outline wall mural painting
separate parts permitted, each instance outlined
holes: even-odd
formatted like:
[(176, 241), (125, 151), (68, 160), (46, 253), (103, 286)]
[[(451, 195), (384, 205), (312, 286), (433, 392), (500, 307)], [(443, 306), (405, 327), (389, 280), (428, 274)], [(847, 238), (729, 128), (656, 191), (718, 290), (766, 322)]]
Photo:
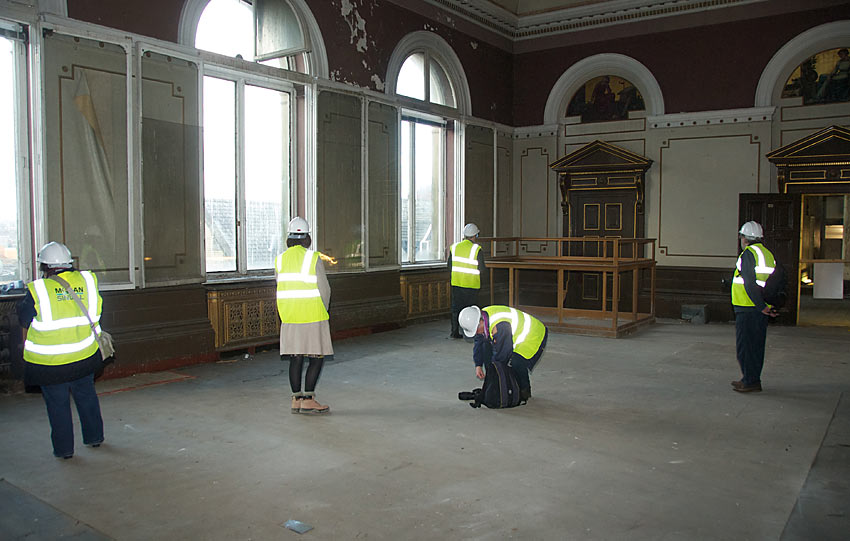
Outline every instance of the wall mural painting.
[(596, 122), (628, 119), (629, 111), (641, 111), (645, 109), (643, 98), (637, 88), (629, 81), (620, 77), (612, 75), (605, 75), (588, 80), (573, 96), (567, 109), (567, 116), (581, 116), (581, 122)]
[(820, 52), (807, 59), (792, 72), (783, 89), (782, 98), (803, 97), (803, 105), (830, 103), (850, 101), (850, 55), (847, 48), (837, 48)]

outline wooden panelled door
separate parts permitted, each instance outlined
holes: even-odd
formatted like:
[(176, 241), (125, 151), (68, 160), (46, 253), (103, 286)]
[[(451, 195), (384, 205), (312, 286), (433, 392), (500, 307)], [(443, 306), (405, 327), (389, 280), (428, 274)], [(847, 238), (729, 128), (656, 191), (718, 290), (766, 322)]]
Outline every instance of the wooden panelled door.
[(799, 285), (800, 281), (799, 270), (799, 259), (801, 212), (802, 207), (800, 194), (739, 194), (739, 226), (748, 221), (753, 220), (761, 224), (764, 230), (764, 244), (784, 267), (788, 278), (788, 301), (776, 319), (778, 324), (796, 325), (797, 320)]

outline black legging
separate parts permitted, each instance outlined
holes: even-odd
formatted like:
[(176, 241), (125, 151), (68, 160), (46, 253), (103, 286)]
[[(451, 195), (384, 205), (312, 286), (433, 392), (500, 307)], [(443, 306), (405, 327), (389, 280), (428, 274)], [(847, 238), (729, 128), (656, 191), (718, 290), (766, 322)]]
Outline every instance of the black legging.
[[(309, 357), (310, 360), (305, 379), (304, 386), (305, 393), (313, 393), (322, 370), (324, 362), (324, 357)], [(301, 389), (302, 369), (305, 356), (301, 355), (289, 355), (289, 376), (291, 389), (293, 393), (299, 393)]]

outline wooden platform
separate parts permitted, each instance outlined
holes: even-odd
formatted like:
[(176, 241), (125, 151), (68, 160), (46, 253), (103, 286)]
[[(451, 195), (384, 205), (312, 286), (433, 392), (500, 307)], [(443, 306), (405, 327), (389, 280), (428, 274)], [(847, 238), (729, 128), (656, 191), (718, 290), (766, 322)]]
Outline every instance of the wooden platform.
[[(655, 254), (654, 239), (581, 238), (497, 238), (481, 239), (482, 244), (489, 242), (489, 257), (485, 263), (490, 270), (490, 283), (494, 284), (494, 270), (505, 269), (508, 273), (508, 304), (536, 316), (554, 331), (600, 336), (617, 337), (630, 333), (655, 321)], [(557, 274), (556, 289), (553, 293), (553, 305), (545, 306), (521, 304), (519, 297), (519, 274), (520, 270), (550, 271)], [(584, 307), (566, 306), (567, 291), (565, 283), (565, 274), (571, 272), (597, 273), (601, 275), (602, 292), (598, 310)], [(623, 275), (631, 274), (631, 310), (624, 312), (620, 310), (620, 295), (611, 293), (621, 291), (620, 285)], [(550, 255), (535, 254), (529, 255), (523, 247), (535, 243), (544, 243), (553, 248)], [(648, 299), (649, 311), (639, 312), (641, 294)], [(648, 288), (639, 288), (641, 271), (648, 275)], [(494, 288), (491, 288), (491, 304), (495, 303)], [(607, 286), (609, 275), (612, 279), (611, 292)], [(576, 255), (591, 252), (594, 256)], [(594, 248), (587, 250), (588, 244)]]

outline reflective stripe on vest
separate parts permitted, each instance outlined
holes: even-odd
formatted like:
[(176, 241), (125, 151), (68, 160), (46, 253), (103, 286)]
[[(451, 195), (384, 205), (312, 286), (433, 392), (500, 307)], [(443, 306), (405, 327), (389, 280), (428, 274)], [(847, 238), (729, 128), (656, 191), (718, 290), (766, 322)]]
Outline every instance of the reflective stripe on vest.
[(452, 256), (451, 283), (452, 286), (474, 289), (480, 289), (480, 271), (478, 267), (478, 261), (477, 257), (481, 247), (467, 239), (463, 241), (453, 244), (450, 249)]
[[(767, 278), (774, 272), (775, 266), (775, 260), (773, 254), (762, 245), (758, 244), (754, 244), (747, 247), (744, 251), (748, 250), (754, 255), (755, 263), (756, 284), (760, 287), (764, 288)], [(740, 273), (742, 265), (742, 257), (744, 252), (742, 252), (737, 261), (732, 284), (732, 304), (736, 306), (756, 306), (747, 293), (744, 284), (744, 280)]]
[(489, 329), (492, 336), (497, 324), (503, 321), (507, 321), (511, 324), (512, 334), (513, 351), (530, 360), (538, 351), (545, 335), (545, 327), (539, 320), (528, 314), (510, 307), (496, 305), (482, 309), (489, 315)]
[[(88, 319), (81, 314), (76, 302), (59, 283), (52, 279), (47, 278), (31, 282), (28, 286), (35, 302), (36, 314), (27, 333), (24, 351), (24, 358), (27, 362), (44, 365), (60, 365), (72, 363), (89, 357), (97, 351), (98, 347)], [(99, 322), (101, 314), (102, 300), (97, 289), (96, 275), (88, 271), (60, 272), (62, 278), (77, 292), (95, 325), (96, 331), (100, 332)]]
[(327, 320), (329, 316), (324, 306), (318, 286), (318, 281), (316, 270), (320, 252), (305, 249), (301, 246), (293, 246), (277, 257), (275, 261), (277, 288), (277, 306), (282, 323), (310, 323)]

